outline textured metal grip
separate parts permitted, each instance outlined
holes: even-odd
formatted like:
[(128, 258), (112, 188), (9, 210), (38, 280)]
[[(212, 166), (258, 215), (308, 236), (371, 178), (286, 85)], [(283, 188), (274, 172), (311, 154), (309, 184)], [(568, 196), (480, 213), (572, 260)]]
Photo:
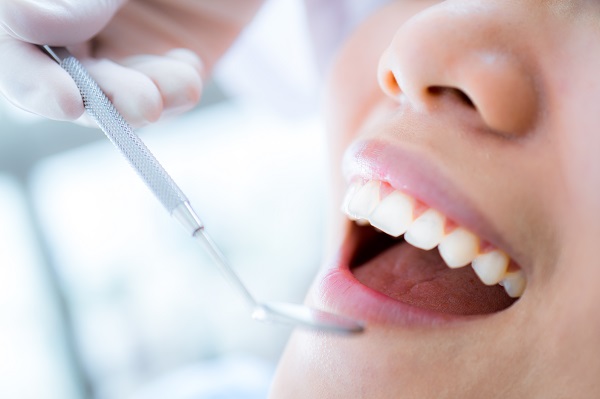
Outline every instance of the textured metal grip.
[(73, 79), (81, 93), (85, 108), (89, 114), (96, 122), (110, 140), (121, 152), (170, 214), (181, 204), (187, 201), (186, 197), (145, 145), (120, 114), (98, 85), (76, 58), (70, 56), (60, 61), (60, 65)]

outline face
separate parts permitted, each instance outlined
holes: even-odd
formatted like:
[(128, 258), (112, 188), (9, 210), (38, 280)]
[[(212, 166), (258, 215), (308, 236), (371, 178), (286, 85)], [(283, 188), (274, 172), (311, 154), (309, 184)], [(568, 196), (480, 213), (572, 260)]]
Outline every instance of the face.
[[(600, 5), (597, 1), (526, 0), (402, 1), (394, 2), (371, 17), (350, 38), (333, 65), (327, 99), (334, 177), (332, 187), (340, 192), (332, 213), (335, 225), (332, 252), (308, 297), (309, 304), (366, 321), (366, 332), (354, 337), (295, 331), (281, 362), (271, 395), (276, 398), (450, 398), (597, 397), (600, 393), (600, 270), (597, 253), (600, 234)], [(341, 202), (346, 215), (337, 217)]]

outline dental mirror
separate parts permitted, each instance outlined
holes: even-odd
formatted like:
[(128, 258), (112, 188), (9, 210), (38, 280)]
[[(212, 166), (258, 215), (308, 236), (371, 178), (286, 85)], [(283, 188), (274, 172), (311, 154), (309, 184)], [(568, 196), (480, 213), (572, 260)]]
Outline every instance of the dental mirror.
[(235, 272), (229, 265), (224, 256), (203, 228), (194, 235), (203, 245), (221, 271), (224, 276), (245, 300), (252, 310), (252, 318), (257, 321), (295, 326), (344, 334), (363, 332), (364, 327), (360, 322), (338, 315), (308, 307), (304, 305), (282, 302), (258, 302), (251, 294)]

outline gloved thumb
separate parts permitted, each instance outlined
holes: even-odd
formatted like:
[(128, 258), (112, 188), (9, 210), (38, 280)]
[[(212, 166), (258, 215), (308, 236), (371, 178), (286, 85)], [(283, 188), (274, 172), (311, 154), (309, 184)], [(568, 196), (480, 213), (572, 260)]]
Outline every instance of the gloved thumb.
[(0, 5), (0, 26), (9, 35), (24, 42), (62, 46), (73, 45), (86, 41), (98, 33), (110, 20), (126, 0), (1, 0)]

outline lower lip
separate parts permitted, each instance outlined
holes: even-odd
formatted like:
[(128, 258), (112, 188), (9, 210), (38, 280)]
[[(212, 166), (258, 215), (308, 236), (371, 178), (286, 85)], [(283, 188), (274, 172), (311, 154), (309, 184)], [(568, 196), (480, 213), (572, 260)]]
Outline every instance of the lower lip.
[(446, 325), (479, 319), (487, 315), (467, 316), (441, 313), (412, 306), (389, 297), (362, 284), (355, 278), (350, 269), (349, 264), (352, 245), (351, 242), (346, 242), (328, 268), (324, 269), (318, 279), (315, 298), (324, 309), (363, 321), (369, 325), (377, 324), (394, 325), (405, 327), (421, 327)]

